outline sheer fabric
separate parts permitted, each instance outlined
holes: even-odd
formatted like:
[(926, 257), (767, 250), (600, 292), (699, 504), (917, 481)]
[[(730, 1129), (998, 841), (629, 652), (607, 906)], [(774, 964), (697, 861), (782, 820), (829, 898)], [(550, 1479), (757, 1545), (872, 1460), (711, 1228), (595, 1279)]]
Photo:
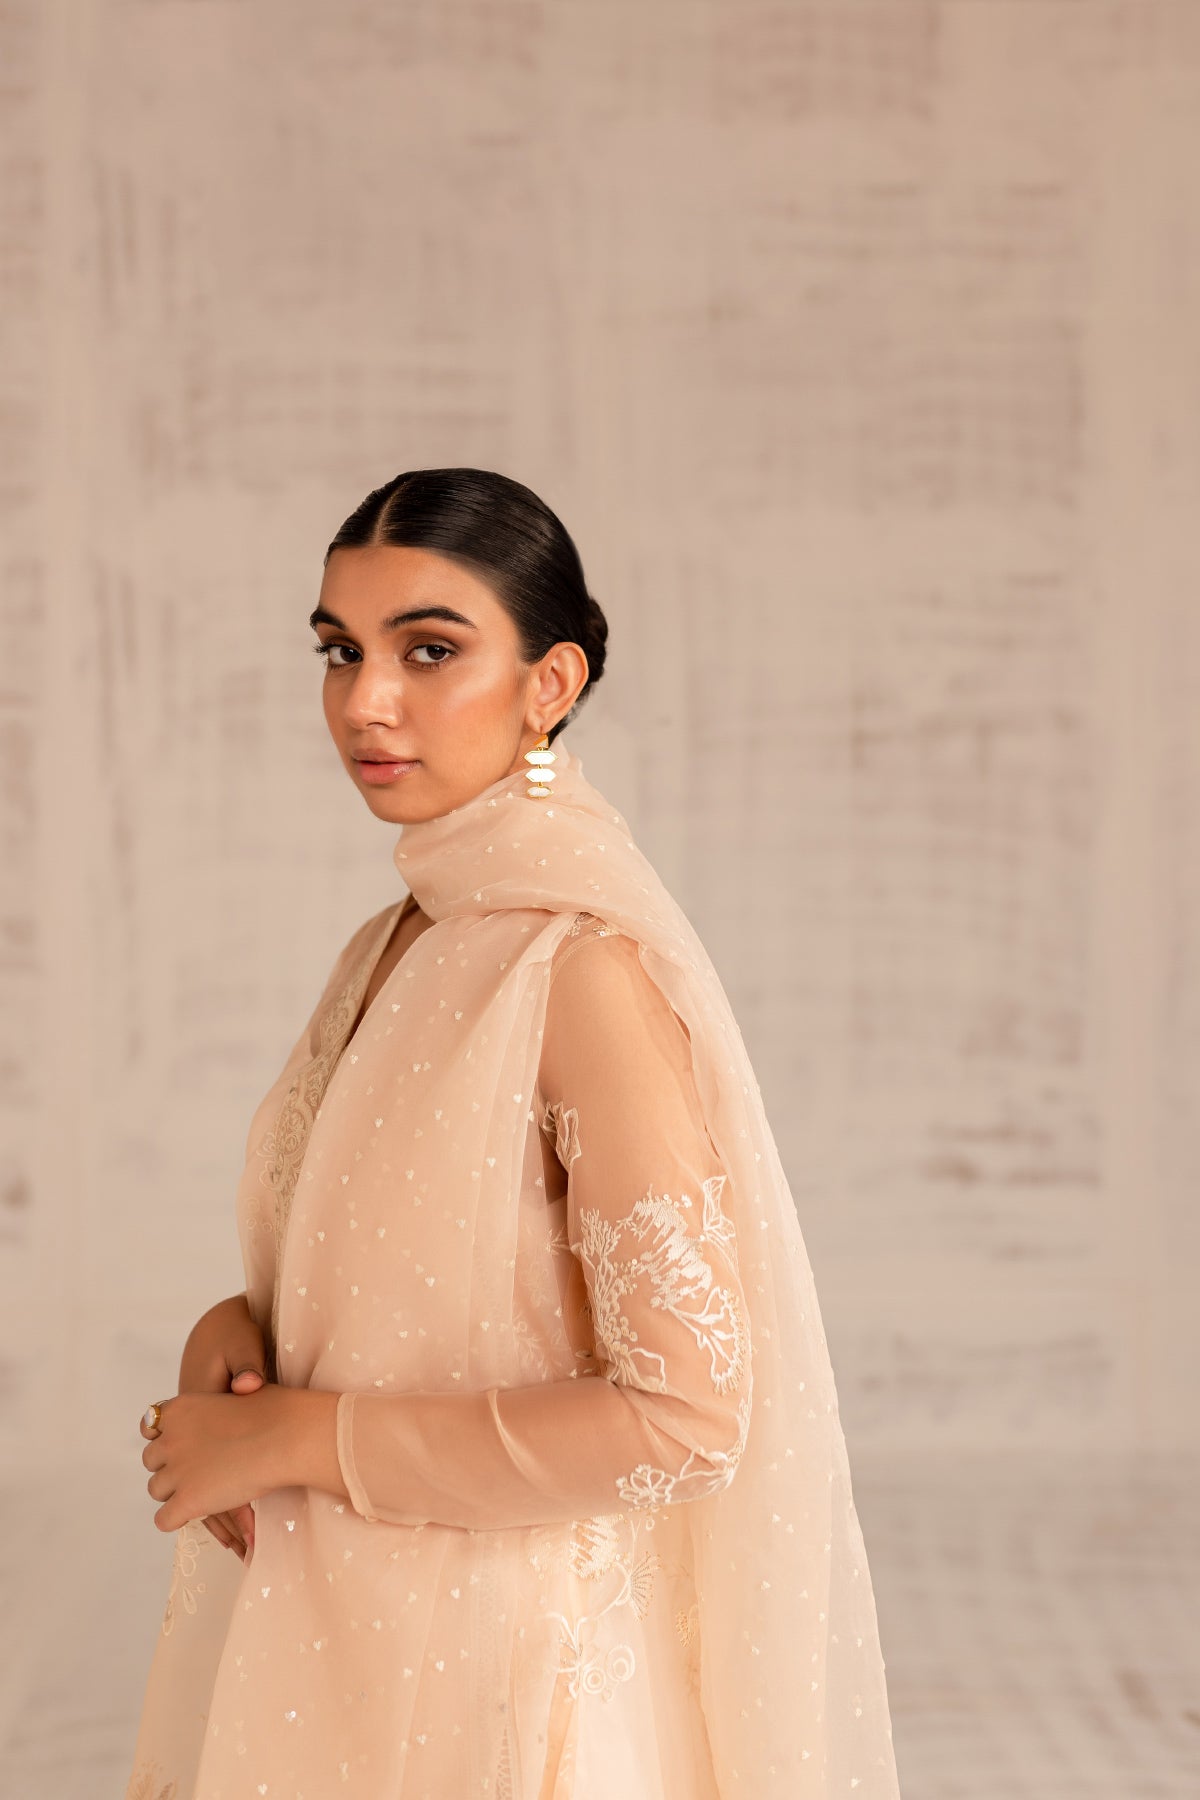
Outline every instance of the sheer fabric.
[(704, 948), (615, 813), (561, 742), (553, 799), (529, 800), (522, 775), (505, 777), (451, 813), (403, 829), (396, 866), (430, 919), (357, 1024), (360, 1005), (401, 904), (370, 918), (343, 949), (313, 1015), (251, 1123), (236, 1209), (250, 1304), (267, 1337), (275, 1379), (339, 1393), (336, 1447), (349, 1498), (293, 1487), (257, 1500), (255, 1554), (242, 1565), (194, 1523), (181, 1529), (127, 1793), (142, 1800), (343, 1794), (374, 1800), (477, 1794), (512, 1800), (718, 1800), (847, 1794), (893, 1800), (898, 1792), (875, 1611), (816, 1296), (794, 1208), (741, 1036)]
[[(461, 1394), (410, 1395), (350, 1390), (339, 1399), (339, 1459), (353, 1503), (362, 1516), (413, 1526), (431, 1521), (479, 1530), (519, 1526), (654, 1506), (715, 1491), (733, 1478), (748, 1426), (751, 1388), (748, 1316), (738, 1275), (735, 1232), (720, 1200), (727, 1178), (706, 1135), (684, 1028), (638, 960), (636, 941), (592, 919), (555, 957), (534, 1113), (552, 1148), (544, 1155), (545, 1211), (536, 1228), (551, 1256), (532, 1306), (554, 1299), (570, 1374), (554, 1378), (533, 1334), (529, 1386)], [(529, 1244), (524, 1261), (537, 1268), (539, 1244)]]

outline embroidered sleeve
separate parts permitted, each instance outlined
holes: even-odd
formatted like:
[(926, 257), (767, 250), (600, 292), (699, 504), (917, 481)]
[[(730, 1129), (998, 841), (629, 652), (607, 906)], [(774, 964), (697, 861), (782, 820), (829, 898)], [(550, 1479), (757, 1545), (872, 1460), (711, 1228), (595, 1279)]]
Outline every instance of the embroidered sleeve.
[(338, 1458), (353, 1506), (365, 1517), (413, 1525), (429, 1521), (488, 1529), (659, 1507), (712, 1494), (732, 1481), (746, 1440), (751, 1404), (750, 1339), (728, 1180), (704, 1125), (686, 1029), (642, 964), (636, 941), (617, 931), (592, 928), (565, 940), (555, 963), (543, 1039), (538, 1098), (566, 1181), (567, 1249), (578, 1265), (587, 1356), (574, 1376), (525, 1386), (447, 1395), (343, 1394), (338, 1405)]

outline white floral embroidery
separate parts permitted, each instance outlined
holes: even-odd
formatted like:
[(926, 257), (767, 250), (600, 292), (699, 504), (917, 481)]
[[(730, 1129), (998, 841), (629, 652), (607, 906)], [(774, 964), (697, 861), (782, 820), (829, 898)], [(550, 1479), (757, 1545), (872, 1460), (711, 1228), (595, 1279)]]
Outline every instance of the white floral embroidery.
[(561, 1101), (554, 1101), (546, 1106), (541, 1128), (554, 1137), (556, 1154), (564, 1169), (569, 1171), (571, 1165), (580, 1153), (578, 1133), (578, 1110), (574, 1107), (565, 1107)]
[(722, 1250), (734, 1271), (738, 1273), (737, 1239), (733, 1225), (722, 1209), (721, 1194), (728, 1177), (724, 1172), (716, 1176), (707, 1178), (703, 1184), (703, 1222), (701, 1236), (716, 1244)]
[(748, 1393), (738, 1401), (739, 1437), (731, 1451), (692, 1452), (677, 1475), (648, 1464), (639, 1464), (628, 1475), (617, 1478), (616, 1484), (619, 1497), (640, 1509), (656, 1510), (668, 1504), (695, 1499), (721, 1490), (730, 1484), (745, 1448), (751, 1410), (751, 1399)]
[(556, 1366), (552, 1360), (549, 1348), (539, 1322), (532, 1320), (518, 1298), (513, 1304), (512, 1333), (516, 1348), (521, 1379), (529, 1384), (553, 1379)]
[[(724, 1394), (738, 1387), (747, 1363), (749, 1334), (741, 1303), (732, 1287), (717, 1286), (703, 1247), (711, 1241), (731, 1260), (732, 1229), (720, 1209), (719, 1192), (726, 1178), (723, 1173), (704, 1182), (704, 1228), (693, 1236), (686, 1216), (694, 1201), (686, 1193), (677, 1201), (650, 1188), (621, 1219), (613, 1222), (593, 1207), (579, 1213), (579, 1237), (571, 1246), (583, 1265), (591, 1297), (596, 1345), (609, 1363), (608, 1378), (654, 1392), (668, 1391), (667, 1370), (662, 1354), (643, 1348), (621, 1304), (645, 1276), (652, 1286), (651, 1307), (666, 1310), (689, 1329), (709, 1356), (709, 1373), (715, 1392)], [(616, 1249), (625, 1233), (645, 1247), (634, 1257), (617, 1258)]]
[(565, 1652), (560, 1662), (560, 1672), (568, 1674), (568, 1691), (573, 1698), (581, 1692), (597, 1696), (606, 1701), (611, 1698), (617, 1684), (629, 1680), (635, 1672), (636, 1664), (632, 1646), (618, 1643), (602, 1653), (586, 1648), (582, 1636), (582, 1620), (574, 1627), (558, 1614), (562, 1621), (564, 1636), (562, 1648)]
[(614, 1589), (603, 1604), (570, 1620), (560, 1612), (549, 1613), (560, 1622), (560, 1673), (566, 1674), (568, 1693), (574, 1698), (582, 1692), (609, 1701), (619, 1685), (631, 1678), (637, 1668), (634, 1650), (628, 1643), (601, 1645), (602, 1621), (622, 1607), (630, 1606), (639, 1621), (645, 1617), (653, 1598), (655, 1571), (663, 1566), (660, 1558), (652, 1553), (638, 1553), (639, 1532), (651, 1528), (653, 1521), (619, 1514), (593, 1517), (574, 1522), (567, 1552), (572, 1573), (582, 1580), (602, 1584), (607, 1577), (615, 1577)]
[(204, 1540), (195, 1525), (190, 1522), (179, 1528), (176, 1538), (170, 1586), (161, 1628), (163, 1636), (170, 1635), (176, 1622), (178, 1606), (191, 1616), (197, 1612), (198, 1597), (206, 1591), (206, 1581), (195, 1579)]

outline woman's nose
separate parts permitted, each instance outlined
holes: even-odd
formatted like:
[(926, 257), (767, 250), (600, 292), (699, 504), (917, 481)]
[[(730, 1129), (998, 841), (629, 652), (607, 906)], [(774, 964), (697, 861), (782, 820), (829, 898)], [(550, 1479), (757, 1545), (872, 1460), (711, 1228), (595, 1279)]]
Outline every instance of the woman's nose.
[(344, 715), (349, 723), (359, 726), (379, 719), (393, 725), (403, 716), (402, 682), (394, 668), (364, 661), (354, 675), (345, 704)]

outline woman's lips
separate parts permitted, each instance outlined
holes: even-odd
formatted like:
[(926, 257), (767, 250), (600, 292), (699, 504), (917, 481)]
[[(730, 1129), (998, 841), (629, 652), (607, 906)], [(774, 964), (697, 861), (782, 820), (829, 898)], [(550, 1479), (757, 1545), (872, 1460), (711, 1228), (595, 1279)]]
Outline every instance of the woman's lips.
[(375, 762), (357, 759), (357, 765), (362, 779), (370, 785), (383, 785), (408, 773), (420, 766), (419, 761), (391, 762)]

